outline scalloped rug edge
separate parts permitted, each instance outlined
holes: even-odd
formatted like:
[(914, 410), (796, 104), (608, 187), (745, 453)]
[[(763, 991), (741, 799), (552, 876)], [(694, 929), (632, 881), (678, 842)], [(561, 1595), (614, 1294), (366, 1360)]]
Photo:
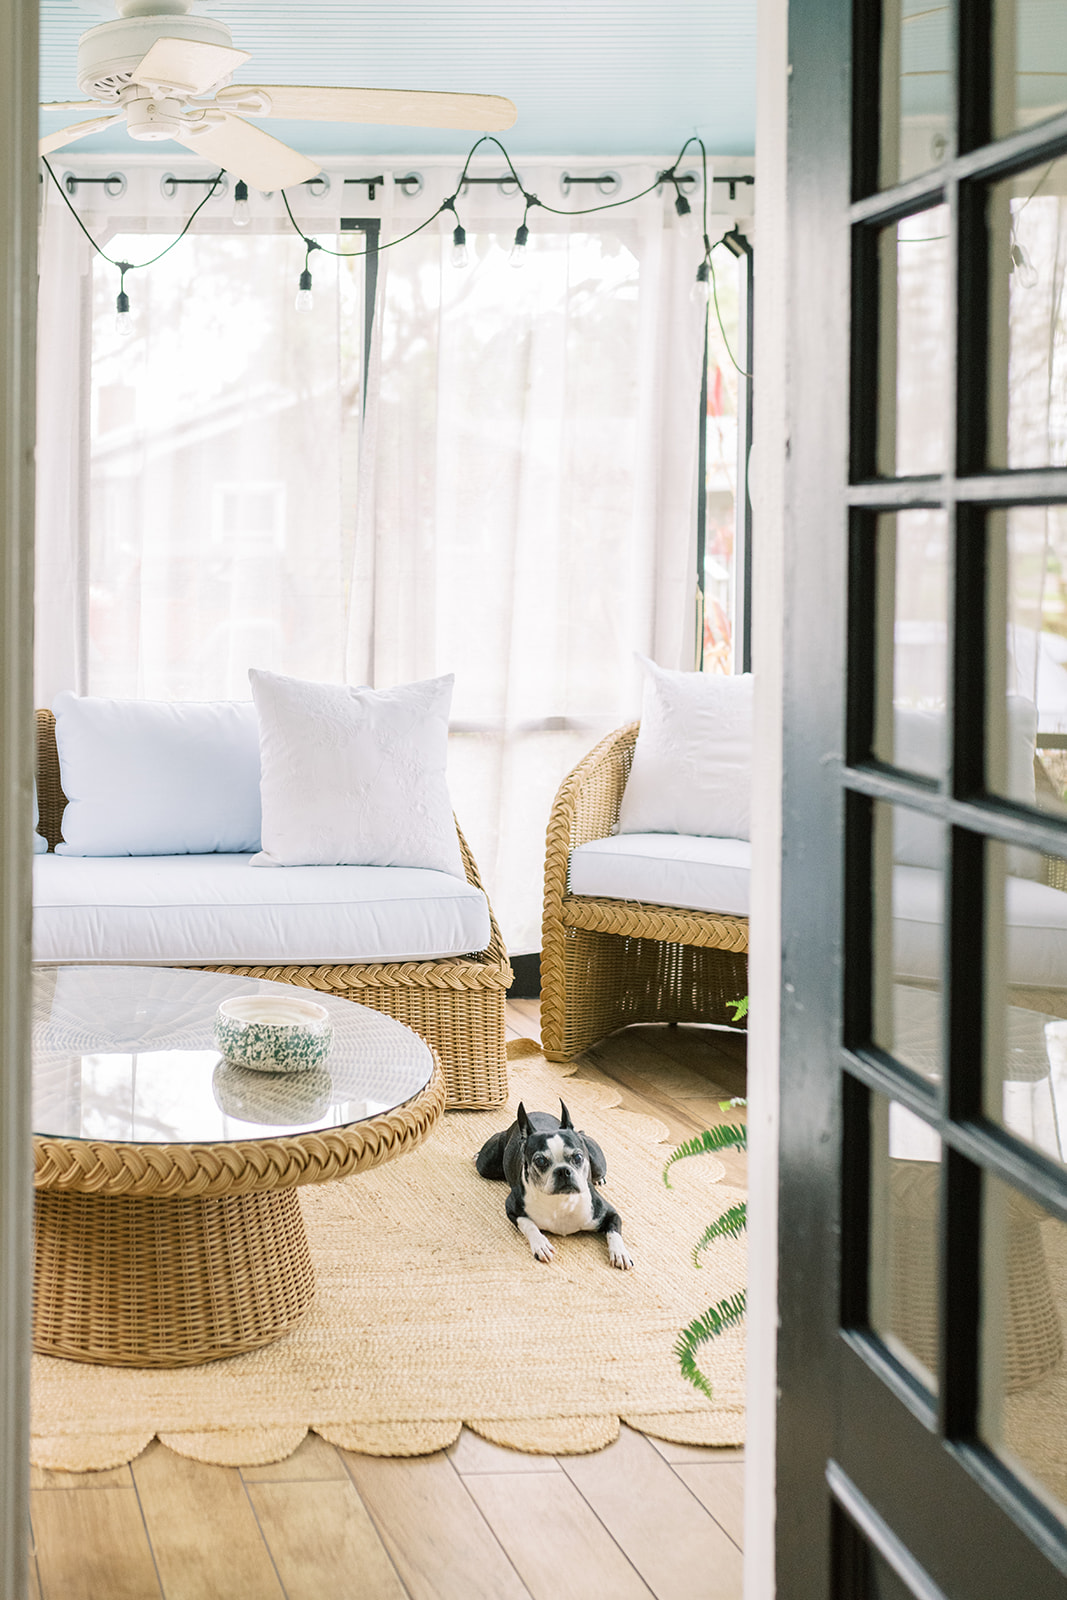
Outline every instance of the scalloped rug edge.
[(488, 1442), (528, 1455), (578, 1455), (598, 1452), (618, 1439), (621, 1423), (639, 1432), (681, 1445), (727, 1448), (744, 1445), (745, 1419), (742, 1411), (711, 1414), (671, 1413), (531, 1418), (473, 1418), (465, 1421), (434, 1419), (411, 1423), (323, 1424), (309, 1428), (224, 1429), (215, 1431), (55, 1436), (32, 1436), (30, 1458), (35, 1467), (54, 1471), (88, 1473), (118, 1468), (133, 1462), (156, 1439), (174, 1453), (205, 1464), (235, 1467), (269, 1465), (289, 1459), (312, 1432), (329, 1444), (353, 1453), (390, 1458), (428, 1456), (455, 1444), (464, 1426)]

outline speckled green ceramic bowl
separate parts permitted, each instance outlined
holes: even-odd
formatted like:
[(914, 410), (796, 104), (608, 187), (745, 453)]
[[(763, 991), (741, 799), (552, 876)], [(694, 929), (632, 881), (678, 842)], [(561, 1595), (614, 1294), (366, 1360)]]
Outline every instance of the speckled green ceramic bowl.
[(217, 1046), (228, 1063), (265, 1073), (306, 1072), (321, 1066), (331, 1047), (333, 1031), (328, 1012), (319, 1004), (303, 998), (263, 994), (234, 997), (221, 1003), (216, 1016), (214, 1032)]

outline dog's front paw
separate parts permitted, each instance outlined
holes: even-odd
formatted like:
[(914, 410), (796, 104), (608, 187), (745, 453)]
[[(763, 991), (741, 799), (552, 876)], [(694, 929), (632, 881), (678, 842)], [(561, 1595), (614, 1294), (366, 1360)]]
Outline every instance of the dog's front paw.
[(610, 1264), (614, 1267), (621, 1270), (629, 1270), (633, 1268), (634, 1262), (623, 1242), (621, 1235), (617, 1233), (608, 1233), (607, 1238)]
[(554, 1249), (550, 1242), (532, 1222), (526, 1217), (517, 1218), (517, 1225), (527, 1241), (534, 1257), (537, 1261), (548, 1262), (553, 1258)]

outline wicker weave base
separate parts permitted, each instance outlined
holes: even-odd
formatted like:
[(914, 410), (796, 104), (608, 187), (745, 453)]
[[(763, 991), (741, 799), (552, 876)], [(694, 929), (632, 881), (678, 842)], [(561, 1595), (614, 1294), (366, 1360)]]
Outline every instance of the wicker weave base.
[(694, 1022), (735, 1024), (734, 1006), (747, 992), (748, 921), (747, 917), (571, 894), (568, 887), (571, 852), (583, 844), (612, 835), (618, 822), (620, 802), (631, 767), (638, 730), (636, 722), (606, 737), (565, 779), (553, 804), (546, 841), (544, 913), (541, 961), (541, 1030), (545, 1056), (549, 1061), (568, 1062), (628, 1023)]
[[(933, 1373), (938, 1366), (939, 1294), (937, 1228), (940, 1182), (938, 1165), (897, 1159), (890, 1164), (889, 1329)], [(1002, 1385), (1007, 1394), (1026, 1389), (1056, 1369), (1063, 1355), (1063, 1335), (1049, 1277), (1040, 1225), (1041, 1211), (1022, 1196), (1013, 1194), (1008, 1207), (1006, 1265), (1007, 1270)]]
[(84, 1362), (141, 1367), (172, 1367), (209, 1361), (254, 1349), (275, 1340), (302, 1317), (314, 1296), (314, 1276), (296, 1188), (237, 1195), (176, 1198), (39, 1191), (36, 1196), (34, 1346), (38, 1352)]

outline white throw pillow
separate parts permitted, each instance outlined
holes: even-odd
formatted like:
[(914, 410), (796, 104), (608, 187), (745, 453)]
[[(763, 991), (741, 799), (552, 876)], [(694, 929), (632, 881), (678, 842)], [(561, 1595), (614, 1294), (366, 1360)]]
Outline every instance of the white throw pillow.
[(465, 874), (445, 776), (452, 675), (377, 692), (365, 687), (310, 683), (253, 669), (248, 673), (259, 718), (262, 772), (262, 853), (252, 860), (255, 866), (339, 865), (398, 866), (437, 869), (464, 880)]
[(674, 833), (748, 840), (750, 829), (753, 695), (751, 673), (731, 676), (665, 670), (641, 656), (646, 675), (641, 722), (631, 771), (621, 802), (617, 833)]
[(259, 848), (259, 743), (255, 709), (251, 702), (163, 702), (79, 697), (65, 690), (53, 702), (62, 785), (68, 801), (62, 820), (63, 841), (56, 853), (77, 856), (167, 855), (248, 852)]

